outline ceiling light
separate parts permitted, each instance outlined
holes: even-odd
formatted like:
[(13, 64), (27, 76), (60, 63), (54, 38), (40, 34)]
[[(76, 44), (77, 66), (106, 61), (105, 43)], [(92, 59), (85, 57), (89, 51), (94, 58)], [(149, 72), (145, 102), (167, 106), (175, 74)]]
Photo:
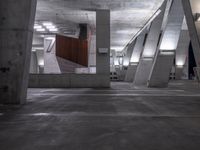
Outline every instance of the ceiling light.
[(49, 22), (44, 22), (43, 25), (46, 26), (53, 26), (53, 23)]
[(34, 25), (34, 29), (41, 29), (43, 27), (40, 25)]
[(48, 29), (53, 29), (57, 28), (53, 25), (50, 25), (45, 27)]
[(57, 32), (59, 30), (56, 28), (52, 29), (47, 29), (51, 32)]
[(122, 46), (117, 46), (115, 47), (111, 47), (112, 50), (119, 51), (123, 51), (124, 47)]
[(44, 39), (49, 40), (55, 40), (55, 37), (47, 37)]
[(40, 29), (36, 29), (36, 31), (41, 32), (47, 31), (43, 28), (38, 28)]

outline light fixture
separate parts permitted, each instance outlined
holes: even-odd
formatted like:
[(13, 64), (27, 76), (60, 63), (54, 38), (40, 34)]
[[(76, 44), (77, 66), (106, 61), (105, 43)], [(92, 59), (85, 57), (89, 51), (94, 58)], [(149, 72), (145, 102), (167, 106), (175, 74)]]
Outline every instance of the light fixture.
[(42, 26), (40, 25), (34, 25), (34, 29), (42, 29)]
[(184, 61), (179, 60), (175, 62), (177, 63), (176, 64), (177, 68), (183, 68), (184, 64)]
[(164, 51), (163, 51), (164, 50), (160, 51), (160, 55), (175, 55), (175, 51), (168, 50)]
[(36, 30), (36, 31), (41, 32), (43, 32), (47, 31), (43, 28), (39, 28), (37, 29)]
[(139, 56), (134, 56), (131, 58), (131, 62), (134, 63), (138, 63), (139, 61)]
[(117, 46), (115, 47), (111, 47), (112, 50), (119, 51), (121, 51), (125, 48), (122, 46)]
[(55, 37), (47, 37), (44, 39), (49, 40), (55, 40)]
[(48, 29), (53, 29), (57, 28), (53, 25), (50, 25), (45, 27)]
[(39, 64), (38, 62), (39, 66), (44, 66), (44, 60), (40, 59), (42, 60), (39, 60)]
[(43, 22), (43, 25), (46, 26), (53, 26), (53, 23), (49, 22)]
[(51, 28), (53, 29), (47, 29), (51, 32), (57, 32), (59, 30), (56, 28)]

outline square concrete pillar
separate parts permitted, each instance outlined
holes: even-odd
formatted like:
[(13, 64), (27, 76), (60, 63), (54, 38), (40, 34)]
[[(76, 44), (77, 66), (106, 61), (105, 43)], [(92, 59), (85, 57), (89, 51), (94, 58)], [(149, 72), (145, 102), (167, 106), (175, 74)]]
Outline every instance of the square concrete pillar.
[(96, 13), (96, 51), (97, 49), (96, 58), (96, 73), (99, 75), (104, 75), (106, 78), (107, 85), (109, 88), (110, 84), (110, 10), (97, 10)]
[(0, 80), (1, 78), (0, 87), (0, 103), (9, 104), (25, 104), (26, 100), (28, 81), (29, 71), (30, 66), (31, 52), (32, 41), (33, 29), (35, 15), (36, 5), (36, 0), (1, 0), (0, 3)]
[(96, 47), (97, 51), (96, 58), (96, 64), (97, 74), (104, 74), (109, 76), (110, 74), (110, 10), (97, 10), (96, 13)]

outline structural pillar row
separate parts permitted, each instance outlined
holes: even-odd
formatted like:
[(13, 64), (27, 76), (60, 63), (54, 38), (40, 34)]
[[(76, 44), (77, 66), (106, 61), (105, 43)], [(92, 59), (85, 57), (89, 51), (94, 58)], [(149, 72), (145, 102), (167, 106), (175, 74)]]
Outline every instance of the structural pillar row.
[(130, 56), (130, 60), (127, 72), (125, 77), (125, 81), (128, 82), (133, 82), (137, 68), (140, 57), (142, 51), (144, 46), (145, 34), (147, 33), (147, 29), (145, 28), (137, 38), (135, 42), (131, 57)]
[(161, 33), (161, 29), (165, 12), (166, 8), (167, 1), (165, 1), (162, 5), (160, 9), (161, 12), (160, 13), (155, 19), (152, 23), (150, 27), (150, 29), (147, 38), (142, 55), (140, 59), (139, 64), (137, 68), (136, 74), (135, 76), (134, 85), (140, 86), (141, 85), (147, 85), (148, 78), (150, 74), (151, 69), (153, 64), (153, 61), (156, 51), (159, 40), (160, 35)]
[(162, 35), (160, 45), (158, 49), (155, 57), (153, 65), (148, 82), (148, 86), (151, 87), (164, 87), (168, 86), (169, 78), (173, 64), (175, 57), (175, 51), (177, 47), (181, 30), (184, 16), (184, 14), (182, 6), (182, 1), (180, 0), (174, 0), (170, 9), (169, 15), (168, 16), (168, 20), (166, 26)]
[(1, 0), (0, 3), (0, 80), (1, 78), (0, 87), (0, 103), (13, 104), (24, 104), (26, 101), (27, 90), (29, 73), (31, 53), (32, 40), (33, 32), (33, 28), (35, 16), (36, 6), (36, 0)]

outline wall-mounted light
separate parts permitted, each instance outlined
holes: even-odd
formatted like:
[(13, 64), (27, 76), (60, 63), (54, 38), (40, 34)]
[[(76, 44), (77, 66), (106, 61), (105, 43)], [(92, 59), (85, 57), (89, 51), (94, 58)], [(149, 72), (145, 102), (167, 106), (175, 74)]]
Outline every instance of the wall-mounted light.
[(122, 46), (115, 46), (117, 47), (114, 46), (110, 48), (113, 50), (118, 51), (118, 52), (123, 51), (124, 47)]
[(123, 56), (120, 56), (118, 57), (119, 65), (123, 65)]
[(161, 50), (160, 53), (160, 55), (175, 55), (175, 51), (173, 50), (174, 51), (170, 50)]
[(44, 60), (40, 59), (42, 60), (39, 60), (38, 65), (40, 66), (44, 66)]
[(184, 64), (184, 61), (179, 60), (175, 62), (177, 63), (176, 64), (177, 68), (183, 68)]
[(133, 56), (130, 61), (133, 63), (138, 63), (139, 61), (139, 56)]

